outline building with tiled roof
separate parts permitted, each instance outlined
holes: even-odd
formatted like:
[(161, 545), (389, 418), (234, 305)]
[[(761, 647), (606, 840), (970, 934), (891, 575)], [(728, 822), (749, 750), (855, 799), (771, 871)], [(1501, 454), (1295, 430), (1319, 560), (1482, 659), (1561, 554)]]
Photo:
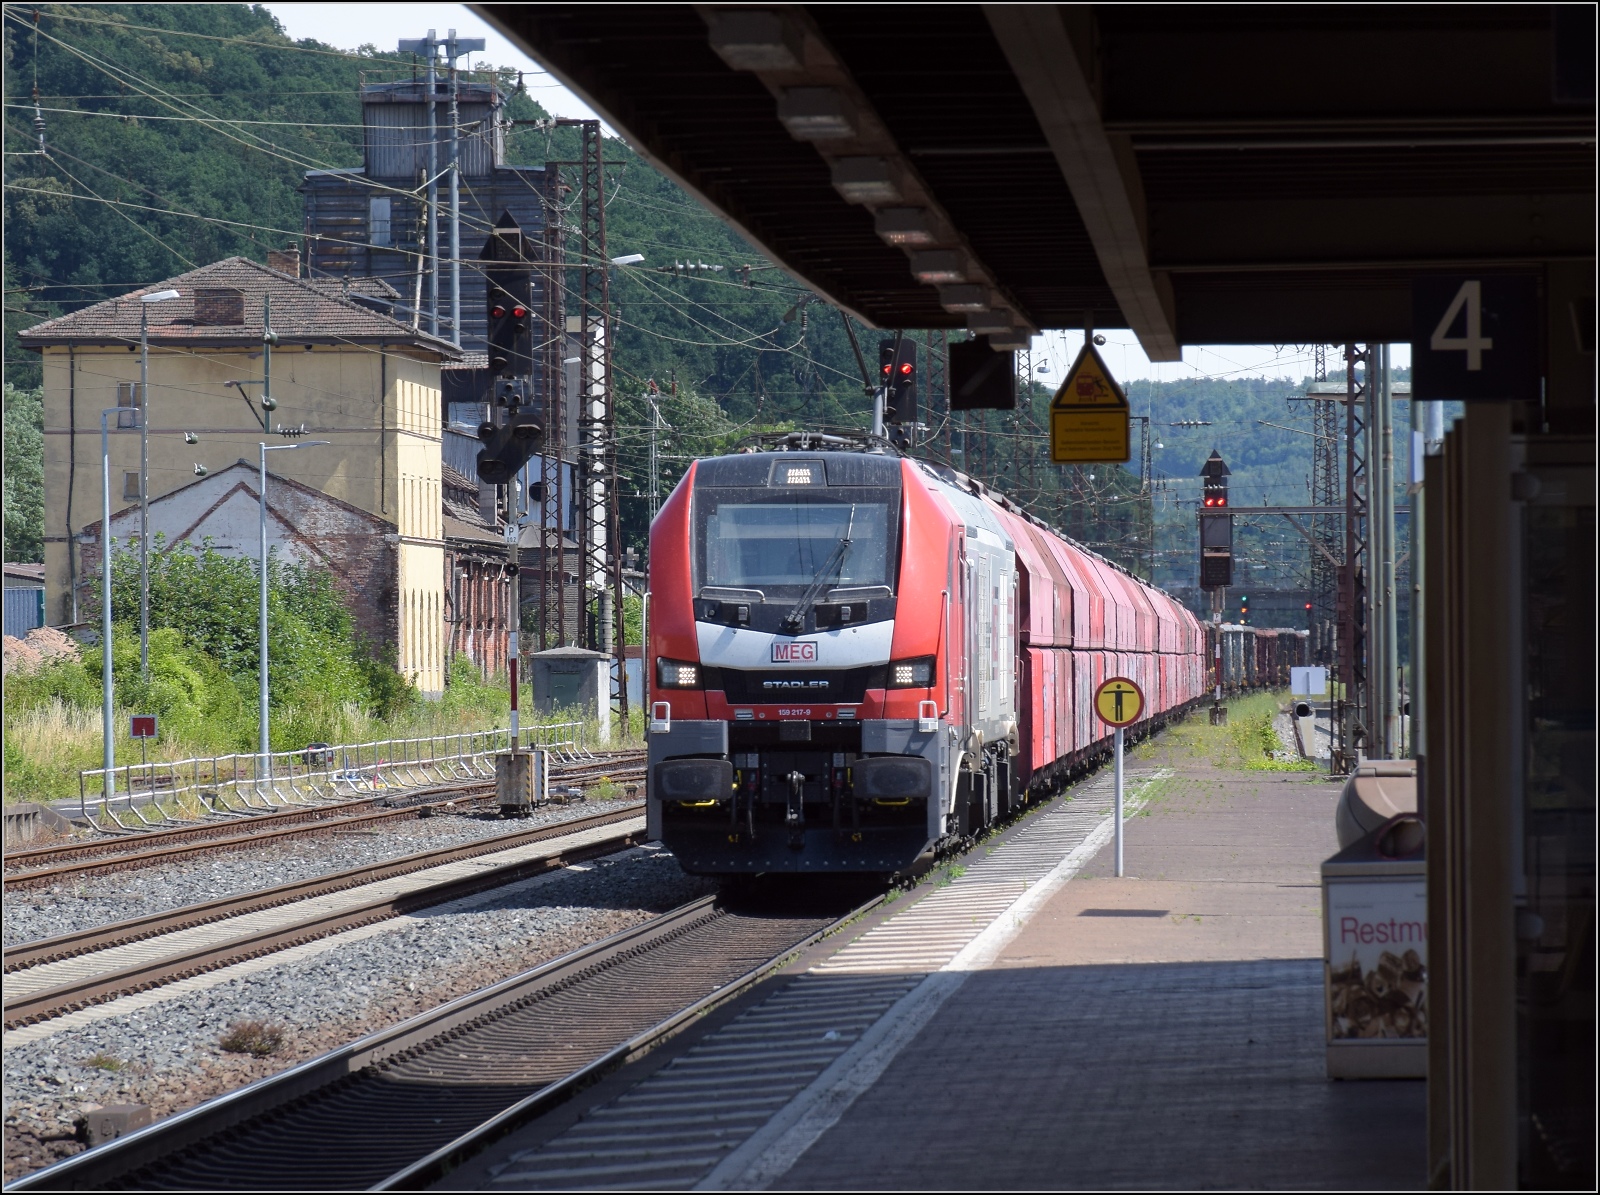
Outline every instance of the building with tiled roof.
[[(384, 345), (397, 352), (431, 357), (440, 363), (459, 360), (463, 354), (447, 340), (432, 336), (374, 308), (400, 295), (382, 279), (312, 281), (292, 276), (242, 257), (232, 257), (31, 327), (19, 335), (23, 346), (35, 348), (68, 344), (139, 345), (142, 308), (149, 307), (148, 343), (189, 347), (247, 344), (259, 350), (270, 301), (271, 325), (281, 345), (335, 344)], [(158, 304), (142, 304), (142, 295), (175, 288), (181, 297)]]
[[(94, 586), (102, 503), (100, 431), (102, 411), (109, 411), (112, 527), (125, 525), (115, 512), (138, 508), (140, 497), (140, 418), (148, 411), (148, 494), (153, 500), (239, 462), (259, 460), (260, 444), (289, 444), (299, 437), (330, 441), (327, 445), (269, 454), (270, 471), (373, 517), (381, 535), (351, 534), (345, 524), (330, 525), (315, 554), (330, 561), (348, 560), (367, 577), (380, 555), (390, 583), (364, 590), (385, 595), (376, 616), (380, 639), (394, 645), (401, 669), (426, 693), (442, 690), (449, 648), (441, 465), (441, 366), (461, 359), (461, 351), (387, 312), (405, 313), (393, 288), (380, 279), (302, 279), (293, 255), (274, 253), (275, 269), (237, 256), (35, 325), (20, 334), (22, 346), (41, 352), (44, 374), (47, 619), (56, 624), (83, 621)], [(148, 316), (148, 395), (140, 393), (140, 314)], [(179, 297), (145, 305), (140, 296), (175, 289)], [(277, 341), (268, 354), (263, 335), (268, 317)], [(297, 531), (315, 540), (322, 532), (311, 526)], [(273, 411), (263, 409), (269, 380)]]

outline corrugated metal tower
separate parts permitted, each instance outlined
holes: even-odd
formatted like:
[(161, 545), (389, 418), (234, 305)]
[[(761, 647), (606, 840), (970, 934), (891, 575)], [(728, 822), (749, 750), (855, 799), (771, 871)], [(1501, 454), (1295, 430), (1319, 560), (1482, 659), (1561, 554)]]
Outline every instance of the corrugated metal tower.
[[(428, 255), (429, 223), (445, 224), (449, 218), (448, 205), (441, 201), (435, 214), (427, 206), (429, 146), (426, 82), (403, 81), (363, 85), (364, 163), (360, 168), (308, 171), (300, 188), (305, 200), (306, 267), (311, 278), (377, 276), (396, 289), (395, 316), (414, 325), (427, 327), (435, 288), (427, 284), (436, 265), (440, 281), (439, 335), (449, 338), (448, 284), (449, 262), (443, 253), (435, 264)], [(462, 347), (472, 353), (485, 351), (486, 319), (479, 254), (500, 212), (509, 211), (526, 237), (547, 243), (546, 261), (560, 260), (557, 225), (548, 215), (558, 198), (559, 176), (550, 166), (511, 166), (504, 163), (503, 96), (492, 83), (458, 82), (461, 184)], [(442, 169), (448, 162), (449, 121), (440, 120), (436, 157)], [(548, 275), (536, 276), (535, 310), (542, 310)], [(447, 111), (449, 82), (435, 83), (439, 111)]]

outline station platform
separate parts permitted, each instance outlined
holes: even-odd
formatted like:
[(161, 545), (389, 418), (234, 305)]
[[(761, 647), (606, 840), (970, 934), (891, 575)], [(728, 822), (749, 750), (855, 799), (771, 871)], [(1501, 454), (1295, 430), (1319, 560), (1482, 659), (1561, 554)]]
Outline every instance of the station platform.
[(1339, 787), (1317, 774), (1232, 770), (1209, 763), (1194, 739), (1160, 736), (1129, 760), (1124, 879), (1113, 877), (1108, 767), (951, 868), (926, 892), (888, 906), (849, 933), (819, 944), (774, 980), (450, 1175), (443, 1189), (774, 1189), (1419, 1188), (1425, 1185), (1425, 1090), (1421, 1080), (1334, 1082), (1324, 1076), (1319, 863), (1337, 849), (1333, 815)]

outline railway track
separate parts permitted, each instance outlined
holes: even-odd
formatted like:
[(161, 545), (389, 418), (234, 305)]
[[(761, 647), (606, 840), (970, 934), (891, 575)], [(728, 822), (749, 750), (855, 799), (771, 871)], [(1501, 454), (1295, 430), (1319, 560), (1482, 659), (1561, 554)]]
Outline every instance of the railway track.
[(836, 897), (831, 906), (800, 911), (731, 906), (708, 896), (651, 921), (19, 1180), (8, 1189), (356, 1190), (410, 1188), (426, 1184), (461, 1157), (539, 1114), (568, 1094), (638, 1054), (705, 1010), (758, 982), (792, 953), (878, 903)]
[[(11, 947), (3, 952), (5, 973), (4, 1026), (9, 1029), (252, 958), (620, 850), (644, 838), (643, 803), (633, 803), (596, 814), (449, 847)], [(541, 843), (572, 838), (558, 850), (540, 850)]]
[[(133, 869), (156, 865), (184, 855), (252, 847), (277, 840), (307, 837), (413, 818), (448, 801), (485, 802), (493, 799), (493, 782), (445, 787), (392, 796), (375, 796), (327, 806), (294, 809), (255, 817), (245, 821), (211, 822), (83, 843), (66, 844), (8, 853), (3, 883), (6, 891), (49, 885), (75, 875)], [(642, 785), (645, 767), (640, 751), (596, 763), (570, 766), (554, 773), (552, 780), (563, 787), (581, 787), (606, 779), (625, 785)], [(382, 807), (403, 801), (397, 809)]]

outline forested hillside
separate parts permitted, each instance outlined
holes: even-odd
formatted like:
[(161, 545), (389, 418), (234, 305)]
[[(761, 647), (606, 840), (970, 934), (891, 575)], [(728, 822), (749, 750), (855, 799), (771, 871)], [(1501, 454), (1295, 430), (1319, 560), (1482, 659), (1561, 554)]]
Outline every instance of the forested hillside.
[[(300, 178), (309, 169), (361, 164), (360, 83), (412, 76), (411, 59), (369, 46), (356, 53), (286, 37), (269, 12), (243, 4), (62, 6), (5, 9), (6, 122), (5, 380), (25, 391), (39, 385), (37, 357), (17, 350), (15, 332), (39, 320), (234, 253), (257, 258), (301, 234)], [(664, 422), (661, 490), (670, 490), (687, 460), (766, 429), (863, 427), (868, 419), (860, 374), (839, 313), (782, 273), (621, 142), (608, 143), (608, 243), (610, 256), (641, 252), (643, 265), (616, 270), (613, 288), (625, 535), (642, 546), (647, 519), (646, 458), (652, 388)], [(1033, 376), (1030, 411), (939, 424), (929, 452), (995, 481), (1050, 520), (1141, 570), (1150, 558), (1161, 581), (1192, 583), (1195, 474), (1212, 446), (1229, 458), (1236, 490), (1251, 502), (1304, 502), (1310, 468), (1310, 436), (1261, 425), (1262, 420), (1309, 430), (1309, 412), (1283, 400), (1304, 387), (1300, 380), (1204, 380), (1129, 385), (1134, 412), (1151, 416), (1153, 471), (1172, 479), (1155, 495), (1155, 552), (1145, 556), (1135, 459), (1128, 468), (1061, 470), (1045, 462), (1044, 409), (1059, 378)], [(576, 157), (576, 131), (523, 126), (508, 132), (508, 160), (523, 165)], [(1275, 528), (1251, 547), (1265, 565), (1258, 584), (1294, 584), (1307, 558), (1294, 533)], [(516, 121), (546, 115), (510, 71), (497, 73)], [(32, 510), (7, 473), (7, 552), (31, 550), (11, 528)], [(10, 418), (6, 446), (37, 443)], [(881, 333), (856, 328), (870, 363)], [(35, 93), (47, 152), (39, 155)], [(1209, 428), (1170, 427), (1185, 420), (1207, 420)]]

